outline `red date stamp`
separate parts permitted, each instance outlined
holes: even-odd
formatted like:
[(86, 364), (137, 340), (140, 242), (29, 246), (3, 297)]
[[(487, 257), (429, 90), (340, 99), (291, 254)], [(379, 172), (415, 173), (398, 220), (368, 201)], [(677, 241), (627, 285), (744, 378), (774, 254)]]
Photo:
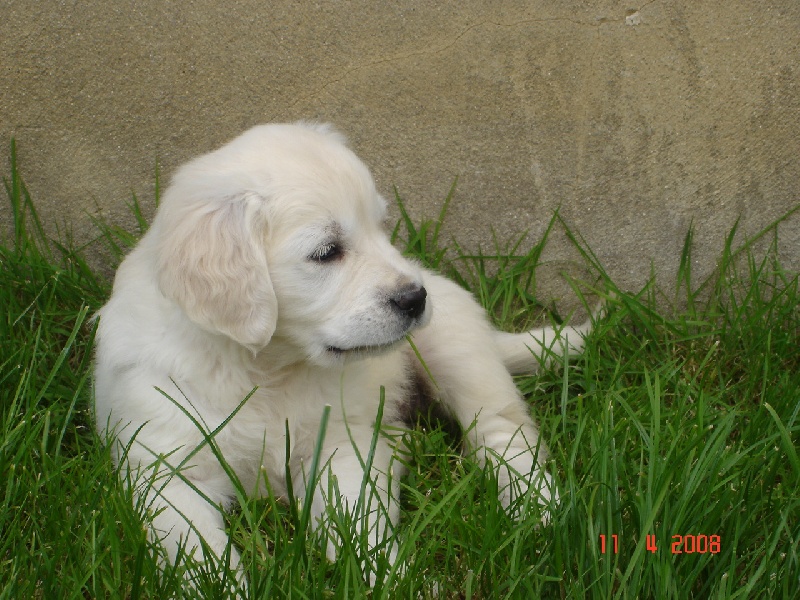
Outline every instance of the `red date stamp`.
[[(707, 535), (703, 534), (695, 535), (672, 535), (669, 546), (671, 554), (716, 554), (720, 552), (722, 543), (720, 535)], [(609, 536), (599, 535), (600, 550), (601, 554), (612, 553), (617, 554), (619, 550), (619, 541), (617, 533)], [(655, 554), (658, 550), (656, 535), (648, 534), (645, 539), (645, 549)]]

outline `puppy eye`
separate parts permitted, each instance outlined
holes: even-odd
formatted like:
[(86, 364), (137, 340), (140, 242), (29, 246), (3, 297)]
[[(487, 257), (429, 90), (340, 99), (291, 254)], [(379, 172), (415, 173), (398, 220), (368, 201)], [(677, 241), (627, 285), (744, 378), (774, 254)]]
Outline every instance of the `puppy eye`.
[(339, 258), (343, 255), (343, 250), (339, 245), (332, 243), (330, 244), (326, 244), (316, 249), (310, 258), (315, 261), (323, 263), (331, 262)]

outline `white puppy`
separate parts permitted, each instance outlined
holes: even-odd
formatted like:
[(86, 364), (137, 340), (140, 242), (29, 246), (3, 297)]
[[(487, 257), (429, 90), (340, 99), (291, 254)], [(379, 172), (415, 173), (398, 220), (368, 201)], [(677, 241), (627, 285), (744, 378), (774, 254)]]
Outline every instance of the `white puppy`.
[[(482, 460), (499, 465), (502, 501), (507, 504), (519, 493), (532, 493), (544, 504), (554, 495), (533, 421), (509, 373), (533, 371), (545, 349), (555, 344), (559, 352), (579, 352), (590, 324), (557, 332), (548, 327), (519, 335), (495, 331), (471, 295), (453, 283), (408, 261), (391, 245), (382, 227), (387, 210), (366, 167), (328, 125), (262, 125), (179, 169), (165, 195), (151, 228), (119, 268), (110, 300), (100, 311), (96, 361), (96, 419), (100, 431), (116, 438), (114, 452), (154, 515), (150, 532), (174, 561), (180, 546), (202, 561), (202, 547), (220, 557), (228, 544), (221, 511), (234, 497), (234, 485), (204, 436), (212, 434), (217, 448), (248, 492), (265, 493), (265, 477), (276, 493), (286, 493), (287, 430), (290, 444), (289, 469), (296, 495), (303, 495), (324, 406), (332, 407), (320, 458), (327, 465), (313, 493), (312, 517), (323, 522), (333, 489), (350, 508), (357, 505), (365, 475), (362, 465), (370, 450), (381, 393), (385, 387), (383, 425), (408, 425), (421, 398), (434, 398), (468, 433), (467, 442)], [(374, 485), (362, 524), (375, 545), (398, 516), (391, 462), (395, 449), (380, 436), (368, 478)], [(424, 366), (406, 339), (410, 333)], [(328, 552), (335, 556), (335, 537)]]

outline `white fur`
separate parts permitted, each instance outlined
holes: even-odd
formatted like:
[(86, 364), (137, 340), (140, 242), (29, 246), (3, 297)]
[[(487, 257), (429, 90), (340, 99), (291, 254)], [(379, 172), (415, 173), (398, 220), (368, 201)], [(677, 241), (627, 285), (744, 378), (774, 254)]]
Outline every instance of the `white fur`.
[[(200, 431), (216, 432), (213, 440), (248, 492), (265, 493), (265, 476), (274, 491), (285, 494), (286, 427), (291, 435), (290, 467), (295, 491), (301, 495), (324, 405), (333, 407), (321, 457), (330, 464), (314, 494), (313, 517), (323, 520), (333, 481), (347, 506), (356, 506), (364, 476), (355, 448), (366, 458), (372, 438), (382, 385), (385, 389), (384, 425), (403, 425), (414, 388), (414, 378), (424, 372), (405, 338), (410, 333), (435, 383), (427, 382), (448, 411), (469, 432), (468, 442), (483, 460), (501, 456), (502, 500), (507, 504), (530, 487), (543, 504), (553, 495), (549, 476), (540, 466), (545, 458), (533, 421), (508, 372), (534, 371), (538, 356), (553, 344), (570, 353), (581, 351), (587, 326), (563, 329), (561, 338), (551, 327), (517, 335), (494, 331), (472, 296), (456, 285), (405, 260), (382, 232), (386, 208), (367, 169), (328, 126), (300, 124), (258, 126), (216, 151), (188, 163), (177, 172), (148, 233), (119, 267), (110, 301), (100, 310), (96, 364), (96, 417), (99, 430), (116, 438), (114, 452), (154, 515), (151, 531), (174, 561), (180, 544), (201, 561), (201, 537), (211, 552), (220, 557), (228, 544), (219, 507), (230, 503), (235, 489)], [(397, 520), (396, 485), (390, 476), (394, 448), (381, 436), (369, 478), (377, 484), (364, 527), (374, 528), (376, 544), (386, 526)], [(397, 305), (416, 291), (417, 311), (402, 311)], [(423, 285), (428, 296), (422, 311), (419, 299)], [(230, 417), (255, 387), (253, 395)], [(336, 541), (328, 552), (335, 557)]]

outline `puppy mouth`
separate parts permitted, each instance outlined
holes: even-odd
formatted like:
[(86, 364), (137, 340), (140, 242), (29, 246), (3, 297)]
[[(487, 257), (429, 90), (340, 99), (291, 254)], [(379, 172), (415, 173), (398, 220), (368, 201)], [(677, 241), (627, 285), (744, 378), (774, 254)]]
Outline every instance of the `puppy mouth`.
[(397, 345), (405, 336), (391, 342), (385, 344), (356, 346), (347, 348), (343, 348), (334, 346), (327, 346), (326, 349), (327, 352), (337, 356), (342, 356), (360, 354), (374, 354), (383, 352)]

